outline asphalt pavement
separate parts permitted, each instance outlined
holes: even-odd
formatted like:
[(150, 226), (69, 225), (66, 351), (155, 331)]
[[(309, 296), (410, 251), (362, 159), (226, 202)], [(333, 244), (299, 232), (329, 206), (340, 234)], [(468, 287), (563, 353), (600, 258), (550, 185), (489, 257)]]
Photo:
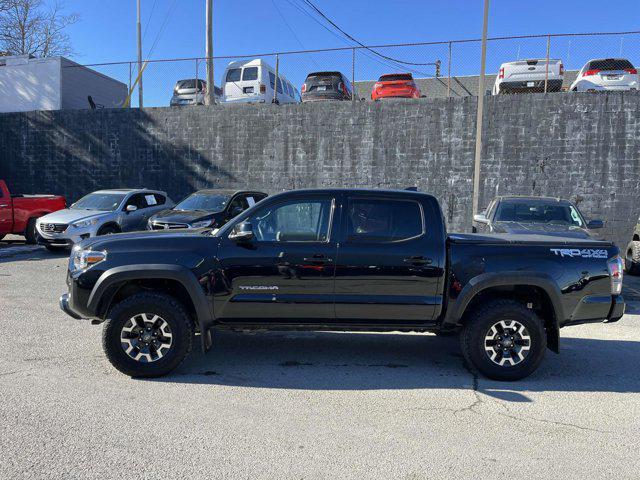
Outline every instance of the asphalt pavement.
[[(323, 333), (219, 333), (212, 349), (207, 355), (196, 352), (172, 375), (156, 380), (133, 380), (115, 371), (106, 360), (100, 345), (101, 327), (67, 317), (58, 309), (57, 300), (64, 288), (67, 258), (36, 247), (4, 244), (0, 254), (0, 478), (115, 478), (310, 478), (544, 478), (582, 479), (587, 478), (638, 479), (640, 466), (640, 303), (632, 302), (630, 312), (618, 323), (575, 326), (562, 330), (561, 355), (548, 352), (538, 372), (521, 382), (501, 383), (474, 376), (464, 368), (456, 339), (423, 334)], [(625, 295), (640, 299), (640, 279), (625, 277)]]

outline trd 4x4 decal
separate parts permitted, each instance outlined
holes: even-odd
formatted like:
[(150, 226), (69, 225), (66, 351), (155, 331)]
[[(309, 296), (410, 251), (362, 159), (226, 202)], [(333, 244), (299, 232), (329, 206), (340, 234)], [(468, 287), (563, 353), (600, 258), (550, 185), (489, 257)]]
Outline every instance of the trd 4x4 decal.
[(608, 258), (607, 250), (603, 249), (565, 249), (551, 248), (550, 251), (559, 256), (564, 257), (570, 257), (593, 258), (600, 258), (604, 259)]

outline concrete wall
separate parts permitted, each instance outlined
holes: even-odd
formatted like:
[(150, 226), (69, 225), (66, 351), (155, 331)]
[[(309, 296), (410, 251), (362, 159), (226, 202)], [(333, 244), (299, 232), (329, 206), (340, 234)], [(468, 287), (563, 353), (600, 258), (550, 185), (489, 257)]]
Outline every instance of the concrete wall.
[[(16, 191), (65, 193), (71, 200), (98, 188), (144, 186), (165, 189), (176, 199), (197, 188), (208, 187), (248, 186), (273, 192), (300, 187), (352, 186), (390, 188), (416, 187), (436, 195), (441, 201), (450, 230), (465, 230), (470, 219), (476, 106), (474, 98), (359, 103), (335, 103), (280, 106), (258, 105), (62, 112), (40, 112), (0, 115), (0, 176), (8, 180)], [(640, 193), (640, 95), (636, 93), (537, 95), (486, 97), (481, 207), (497, 194), (528, 194), (561, 196), (577, 202), (587, 217), (607, 219), (606, 235), (621, 245), (627, 242), (640, 209), (637, 199)]]

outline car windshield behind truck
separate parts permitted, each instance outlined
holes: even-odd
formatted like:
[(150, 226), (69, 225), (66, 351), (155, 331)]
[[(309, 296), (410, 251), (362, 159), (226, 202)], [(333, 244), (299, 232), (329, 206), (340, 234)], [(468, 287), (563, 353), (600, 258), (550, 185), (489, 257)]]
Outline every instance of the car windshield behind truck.
[(496, 214), (495, 221), (500, 222), (543, 223), (547, 224), (568, 225), (578, 227), (582, 227), (584, 223), (579, 213), (576, 208), (569, 204), (537, 202), (507, 201), (502, 201), (499, 205)]
[(219, 194), (213, 194), (195, 193), (190, 195), (176, 205), (173, 209), (184, 211), (198, 210), (212, 212), (219, 212), (225, 209), (230, 197), (229, 195)]
[(121, 203), (125, 195), (113, 193), (93, 193), (83, 197), (72, 205), (71, 205), (70, 209), (87, 210), (110, 211), (115, 211)]

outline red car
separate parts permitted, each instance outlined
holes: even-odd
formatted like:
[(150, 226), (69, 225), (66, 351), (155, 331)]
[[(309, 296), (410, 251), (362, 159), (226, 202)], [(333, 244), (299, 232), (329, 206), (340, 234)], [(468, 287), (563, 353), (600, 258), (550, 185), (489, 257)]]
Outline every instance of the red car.
[(0, 179), (0, 241), (6, 234), (12, 234), (25, 235), (28, 244), (36, 243), (37, 235), (35, 227), (36, 218), (66, 208), (66, 201), (64, 197), (53, 195), (25, 195), (11, 194), (5, 182)]
[(374, 86), (371, 95), (371, 100), (378, 100), (384, 98), (421, 98), (421, 93), (410, 73), (403, 73), (401, 74), (392, 74), (382, 75)]

